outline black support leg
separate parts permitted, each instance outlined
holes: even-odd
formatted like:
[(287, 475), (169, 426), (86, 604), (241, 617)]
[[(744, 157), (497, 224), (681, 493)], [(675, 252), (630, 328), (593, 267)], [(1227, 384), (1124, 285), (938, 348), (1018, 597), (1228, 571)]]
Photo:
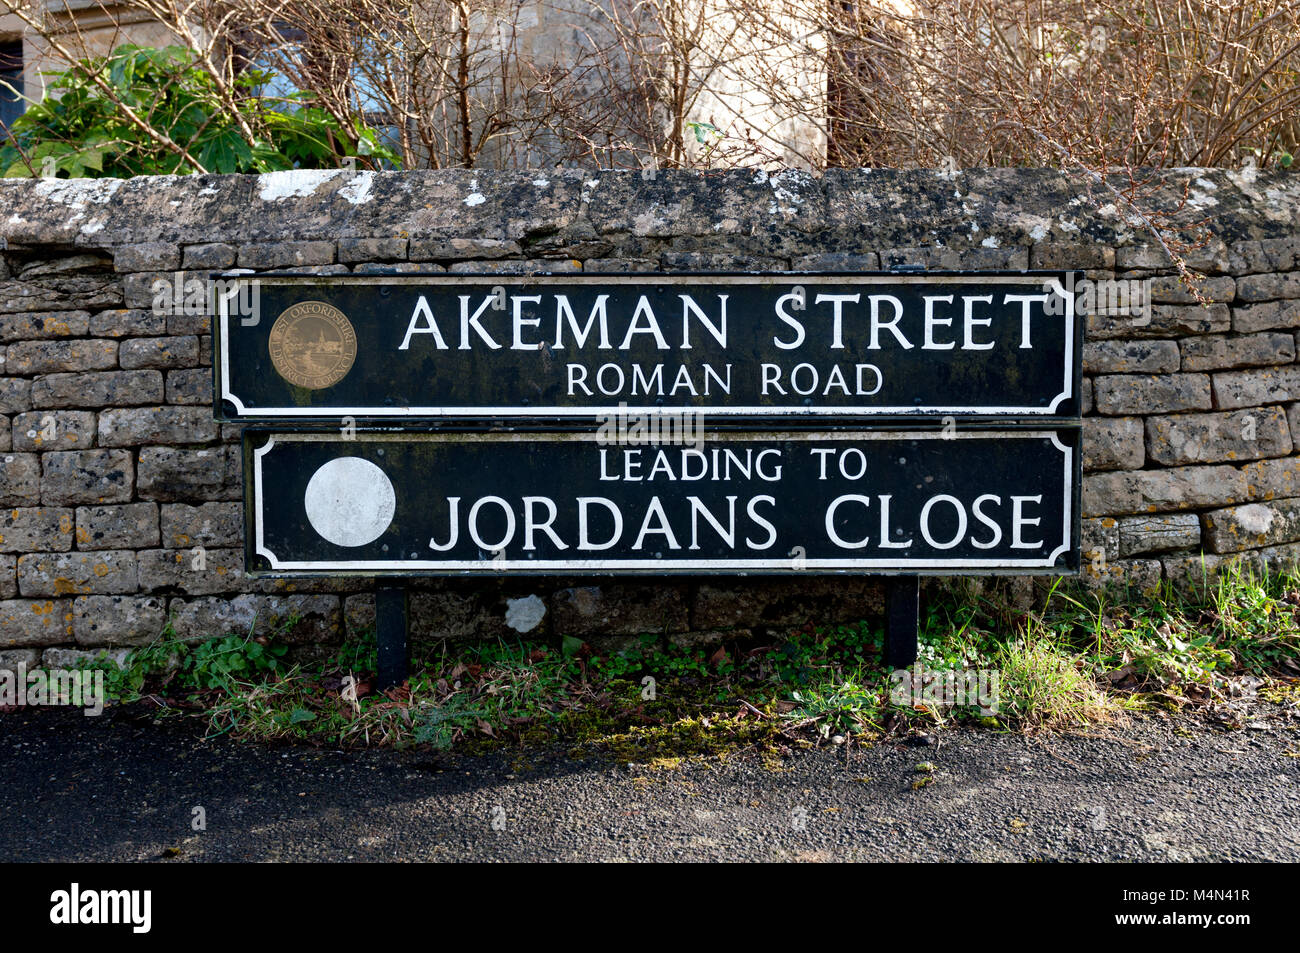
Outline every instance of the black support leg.
[(918, 652), (919, 606), (919, 579), (914, 576), (887, 577), (886, 625), (884, 647), (884, 663), (888, 669), (895, 670), (909, 667), (916, 660)]
[(377, 588), (375, 596), (377, 640), (378, 644), (378, 690), (382, 691), (401, 684), (408, 678), (407, 610), (407, 592), (404, 586), (386, 586)]

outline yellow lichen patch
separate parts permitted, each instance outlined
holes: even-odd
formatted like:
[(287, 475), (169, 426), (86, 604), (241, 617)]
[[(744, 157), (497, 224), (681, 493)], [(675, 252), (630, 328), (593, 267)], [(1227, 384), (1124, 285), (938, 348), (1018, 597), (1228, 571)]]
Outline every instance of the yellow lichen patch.
[(89, 587), (80, 588), (71, 580), (64, 577), (59, 577), (54, 580), (54, 589), (56, 595), (61, 595), (78, 594), (89, 591)]
[(59, 531), (63, 534), (67, 534), (72, 532), (74, 528), (73, 518), (66, 514), (60, 517), (59, 526)]
[(104, 577), (111, 571), (109, 566), (102, 562), (97, 564), (93, 567), (93, 571), (97, 577)]
[(85, 544), (90, 542), (90, 535), (87, 529), (83, 527), (78, 527), (76, 533), (76, 539), (79, 544)]
[(43, 603), (33, 603), (31, 608), (33, 613), (37, 615), (44, 615), (51, 614), (54, 609), (54, 604), (51, 600)]

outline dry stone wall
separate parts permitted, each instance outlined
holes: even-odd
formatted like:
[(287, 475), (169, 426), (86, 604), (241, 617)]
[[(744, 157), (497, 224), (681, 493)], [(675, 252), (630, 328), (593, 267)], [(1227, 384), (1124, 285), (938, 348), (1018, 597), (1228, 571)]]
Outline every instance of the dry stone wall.
[[(1152, 587), (1167, 579), (1184, 585), (1239, 559), (1255, 566), (1291, 564), (1300, 550), (1300, 483), (1294, 445), (1300, 434), (1300, 175), (1178, 170), (1166, 173), (1146, 201), (1174, 222), (1203, 222), (1213, 236), (1188, 259), (1209, 276), (1204, 307), (1183, 288), (1164, 252), (1108, 191), (1082, 178), (1041, 170), (979, 170), (950, 177), (922, 171), (624, 173), (560, 170), (525, 175), (458, 171), (395, 173), (297, 172), (258, 176), (0, 181), (0, 665), (65, 665), (103, 649), (115, 651), (156, 638), (169, 619), (178, 636), (193, 640), (299, 620), (284, 636), (305, 652), (342, 639), (374, 618), (370, 583), (252, 580), (243, 576), (238, 431), (212, 421), (210, 322), (200, 308), (155, 307), (156, 287), (230, 268), (338, 273), (745, 270), (872, 270), (904, 263), (963, 270), (1082, 268), (1092, 279), (1146, 279), (1152, 306), (1146, 315), (1090, 317), (1085, 352), (1084, 582)], [(613, 643), (651, 632), (680, 641), (706, 641), (726, 632), (779, 629), (866, 617), (880, 610), (879, 586), (871, 578), (727, 579), (694, 580), (521, 579), (424, 581), (412, 599), (416, 639), (514, 636), (522, 623), (535, 636), (570, 634)]]

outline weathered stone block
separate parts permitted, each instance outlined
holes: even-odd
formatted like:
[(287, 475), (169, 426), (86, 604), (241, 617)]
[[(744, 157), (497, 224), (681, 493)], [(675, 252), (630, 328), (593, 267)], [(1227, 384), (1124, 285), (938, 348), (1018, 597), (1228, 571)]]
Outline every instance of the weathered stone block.
[(1165, 466), (1247, 460), (1283, 456), (1291, 452), (1292, 444), (1285, 414), (1278, 406), (1236, 411), (1202, 414), (1185, 414), (1146, 418), (1147, 452), (1149, 458)]
[(1300, 298), (1300, 271), (1282, 274), (1263, 274), (1244, 277), (1238, 280), (1236, 292), (1238, 301), (1252, 302), (1271, 300)]
[(174, 244), (163, 242), (150, 242), (117, 247), (113, 251), (114, 270), (120, 273), (127, 272), (164, 271), (179, 269), (181, 262), (180, 247)]
[(1197, 305), (1167, 305), (1153, 304), (1146, 315), (1105, 315), (1091, 314), (1087, 316), (1086, 335), (1089, 340), (1121, 338), (1156, 338), (1226, 332), (1232, 328), (1232, 316), (1227, 304), (1213, 304), (1208, 307)]
[(1099, 269), (1109, 270), (1115, 267), (1116, 251), (1113, 247), (1097, 244), (1044, 243), (1034, 245), (1029, 248), (1030, 258), (1030, 267), (1035, 270)]
[(1264, 460), (1246, 465), (1242, 469), (1243, 476), (1246, 481), (1250, 500), (1265, 500), (1288, 497), (1300, 496), (1300, 457), (1292, 457)]
[(164, 598), (153, 596), (92, 595), (76, 597), (73, 602), (73, 633), (77, 643), (83, 646), (98, 646), (143, 645), (153, 641), (161, 634), (166, 623), (166, 607)]
[(9, 554), (0, 554), (0, 600), (14, 598), (18, 595), (16, 575), (16, 556)]
[(531, 260), (525, 261), (503, 260), (481, 261), (459, 262), (448, 266), (448, 272), (455, 274), (465, 273), (469, 274), (478, 273), (513, 275), (557, 274), (582, 272), (582, 262), (574, 260)]
[(106, 662), (114, 664), (119, 668), (125, 668), (130, 648), (111, 649), (107, 648), (80, 649), (53, 647), (45, 649), (42, 655), (42, 667), (46, 669), (62, 669), (75, 670), (86, 664), (100, 664)]
[(17, 378), (0, 377), (0, 413), (10, 414), (25, 411), (31, 409), (31, 382), (25, 379)]
[(0, 647), (11, 648), (54, 645), (72, 640), (72, 618), (71, 601), (67, 599), (13, 599), (0, 601)]
[(123, 299), (122, 287), (115, 280), (86, 275), (64, 276), (66, 277), (42, 278), (28, 282), (11, 280), (0, 282), (0, 313), (17, 313), (51, 311), (59, 309), (92, 311), (98, 309), (120, 306)]
[(173, 310), (166, 315), (166, 333), (170, 335), (208, 335), (211, 331), (211, 316), (206, 312), (183, 311)]
[(1290, 236), (1282, 238), (1242, 241), (1233, 243), (1230, 247), (1230, 266), (1233, 273), (1238, 275), (1254, 273), (1287, 271), (1296, 266), (1300, 249), (1300, 238)]
[(157, 314), (167, 314), (174, 310), (178, 301), (183, 307), (187, 292), (195, 303), (201, 303), (206, 307), (206, 286), (205, 275), (199, 272), (174, 270), (126, 274), (123, 279), (124, 292), (122, 302), (127, 309), (145, 309)]
[(166, 502), (196, 500), (230, 500), (239, 498), (242, 477), (237, 446), (222, 446), (209, 449), (190, 450), (167, 447), (145, 447), (140, 450), (137, 488), (140, 498)]
[(1222, 409), (1232, 409), (1288, 402), (1300, 399), (1300, 367), (1292, 365), (1271, 368), (1224, 372), (1213, 374), (1213, 386), (1215, 405)]
[(364, 263), (353, 266), (351, 273), (365, 275), (394, 275), (436, 273), (442, 273), (446, 271), (445, 267), (439, 264), (428, 262), (398, 262), (394, 263)]
[(522, 249), (518, 242), (510, 240), (462, 238), (428, 240), (416, 239), (410, 241), (407, 257), (412, 261), (452, 260), (463, 259), (498, 259), (523, 255)]
[(1300, 543), (1290, 543), (1271, 547), (1266, 547), (1252, 551), (1248, 554), (1258, 558), (1263, 568), (1267, 569), (1271, 573), (1277, 573), (1281, 572), (1294, 573), (1300, 568)]
[[(831, 252), (799, 256), (792, 260), (791, 267), (793, 271), (835, 272), (875, 271), (880, 269), (879, 257), (876, 253), (838, 252)], [(590, 261), (583, 270), (590, 270)]]
[(1300, 540), (1300, 499), (1282, 499), (1224, 508), (1203, 514), (1202, 519), (1205, 543), (1210, 551), (1216, 553), (1228, 553)]
[(152, 368), (164, 369), (193, 367), (199, 363), (199, 341), (197, 336), (185, 335), (151, 338), (132, 339), (120, 343), (119, 362), (123, 369)]
[(1182, 556), (1167, 556), (1162, 559), (1166, 578), (1176, 590), (1203, 593), (1215, 585), (1220, 576), (1235, 572), (1258, 574), (1264, 563), (1258, 552), (1240, 554), (1220, 555), (1205, 553)]
[(212, 382), (212, 372), (201, 367), (200, 369), (169, 371), (166, 380), (166, 399), (168, 404), (199, 405), (211, 407), (213, 399)]
[(1135, 470), (1140, 468), (1144, 461), (1144, 448), (1142, 420), (1136, 417), (1109, 418), (1089, 417), (1083, 421), (1083, 462), (1086, 470), (1095, 471), (1116, 469)]
[(92, 411), (31, 411), (14, 417), (14, 449), (28, 451), (87, 449), (93, 445), (96, 431), (96, 418)]
[(0, 415), (0, 452), (7, 452), (13, 449), (12, 440), (12, 425), (9, 416)]
[(7, 453), (0, 456), (0, 506), (23, 506), (40, 502), (40, 465), (38, 455), (27, 453)]
[(1159, 560), (1152, 559), (1102, 560), (1083, 560), (1078, 581), (1086, 588), (1093, 590), (1103, 589), (1147, 593), (1155, 591), (1161, 584), (1162, 566)]
[(1119, 521), (1112, 517), (1081, 519), (1080, 528), (1080, 553), (1083, 561), (1112, 561), (1121, 555), (1119, 528)]
[(165, 313), (144, 309), (113, 309), (98, 312), (90, 318), (89, 334), (94, 337), (117, 338), (132, 336), (150, 336), (166, 334), (166, 317)]
[(560, 633), (579, 637), (597, 633), (611, 635), (632, 635), (670, 631), (685, 631), (689, 630), (685, 588), (680, 586), (658, 586), (649, 591), (616, 584), (565, 589), (555, 593), (552, 602), (554, 613), (553, 628)]
[(32, 399), (37, 406), (44, 408), (70, 408), (77, 407), (96, 408), (106, 406), (131, 406), (162, 403), (164, 396), (163, 375), (157, 370), (132, 370), (83, 373), (56, 373), (37, 379), (32, 386)]
[(52, 311), (0, 314), (0, 342), (27, 340), (43, 340), (81, 336), (88, 333), (90, 318), (89, 311), (78, 310), (74, 311)]
[(337, 257), (339, 262), (368, 262), (406, 259), (408, 240), (404, 238), (380, 238), (378, 239), (342, 239), (338, 242)]
[(66, 551), (71, 549), (73, 522), (72, 511), (64, 508), (50, 507), (28, 507), (24, 508), (6, 508), (0, 511), (0, 552), (21, 553), (36, 551)]
[(1186, 338), (1180, 342), (1182, 369), (1186, 371), (1226, 370), (1247, 367), (1255, 367), (1293, 363), (1296, 353), (1293, 336), (1283, 333), (1259, 333), (1237, 337), (1220, 335)]
[(236, 258), (236, 250), (233, 245), (222, 243), (204, 243), (185, 246), (183, 254), (183, 264), (186, 269), (203, 270), (217, 270), (233, 268)]
[(617, 259), (586, 259), (583, 268), (584, 273), (652, 273), (660, 270), (660, 264), (657, 259), (639, 258), (621, 258)]
[(290, 242), (252, 243), (239, 246), (237, 258), (239, 267), (260, 269), (295, 268), (307, 266), (332, 264), (335, 260), (335, 247), (332, 241), (292, 241)]
[(1194, 513), (1122, 518), (1118, 523), (1119, 551), (1122, 557), (1200, 546), (1200, 518)]
[(76, 547), (81, 550), (119, 549), (157, 546), (159, 542), (159, 519), (157, 503), (134, 503), (114, 506), (83, 506), (76, 509)]
[[(342, 614), (339, 597), (332, 595), (302, 595), (272, 596), (245, 594), (229, 598), (174, 599), (172, 604), (173, 628), (178, 638), (188, 642), (198, 642), (228, 634), (268, 636), (292, 645), (339, 641), (343, 634)], [(289, 619), (297, 618), (296, 624), (287, 628)]]
[(21, 671), (29, 671), (39, 665), (41, 654), (39, 649), (10, 649), (0, 651), (0, 673), (6, 672), (15, 673)]
[(1173, 261), (1160, 245), (1124, 245), (1116, 248), (1116, 268), (1126, 270), (1141, 269), (1145, 270), (1158, 269), (1164, 269), (1173, 267)]
[(1231, 465), (1195, 466), (1153, 471), (1122, 471), (1084, 475), (1082, 491), (1083, 516), (1118, 515), (1175, 511), (1204, 507), (1222, 506), (1245, 501), (1249, 498), (1245, 475)]
[(1300, 326), (1300, 301), (1292, 300), (1285, 300), (1233, 306), (1232, 328), (1239, 333), (1248, 333), (1277, 328), (1291, 328)]
[(1094, 400), (1098, 412), (1107, 415), (1166, 413), (1183, 410), (1209, 410), (1211, 406), (1211, 380), (1207, 374), (1179, 374), (1160, 375), (1123, 375), (1094, 377)]
[(145, 592), (174, 591), (195, 595), (202, 595), (243, 590), (247, 588), (243, 571), (243, 550), (195, 546), (189, 549), (173, 549), (141, 550), (138, 555), (140, 589)]
[(1093, 412), (1094, 405), (1093, 388), (1093, 382), (1091, 378), (1084, 378), (1081, 383), (1081, 414), (1089, 414)]
[(375, 598), (373, 593), (358, 593), (343, 598), (343, 615), (346, 634), (347, 638), (354, 638), (374, 629), (375, 621)]
[(41, 500), (48, 505), (93, 504), (126, 502), (130, 500), (134, 475), (134, 467), (131, 453), (123, 450), (82, 450), (51, 452), (42, 455)]
[(93, 552), (47, 553), (31, 553), (18, 557), (17, 574), (20, 593), (25, 597), (66, 596), (85, 594), (133, 593), (138, 589), (136, 554), (125, 550)]
[(14, 375), (32, 375), (61, 372), (101, 370), (117, 366), (118, 343), (113, 340), (51, 340), (14, 343), (9, 346), (5, 355), (7, 372)]
[[(1151, 302), (1158, 304), (1201, 304), (1189, 288), (1178, 275), (1153, 276), (1148, 287)], [(1217, 277), (1205, 279), (1197, 290), (1208, 303), (1228, 303), (1233, 300), (1236, 283), (1232, 277)]]
[(183, 504), (163, 504), (161, 515), (162, 543), (163, 547), (185, 549), (198, 545), (209, 547), (236, 547), (242, 544), (244, 526), (242, 504), (234, 502), (227, 503), (215, 502), (195, 506)]
[(1106, 340), (1084, 344), (1083, 369), (1087, 374), (1101, 374), (1168, 373), (1179, 370), (1180, 357), (1178, 344), (1174, 341), (1132, 341)]
[(146, 444), (192, 444), (209, 442), (217, 439), (219, 430), (208, 408), (159, 406), (143, 408), (122, 408), (107, 410), (99, 415), (98, 442), (101, 447), (136, 446)]
[(1028, 269), (1028, 247), (974, 247), (966, 248), (923, 246), (909, 246), (879, 251), (882, 267), (887, 268), (910, 264), (924, 264), (928, 270), (1023, 270)]

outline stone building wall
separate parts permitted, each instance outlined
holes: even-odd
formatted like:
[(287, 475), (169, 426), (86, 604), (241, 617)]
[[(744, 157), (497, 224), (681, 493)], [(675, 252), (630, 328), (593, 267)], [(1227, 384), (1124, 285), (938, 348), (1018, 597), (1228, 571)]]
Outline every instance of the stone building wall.
[[(1085, 355), (1084, 580), (1152, 587), (1167, 579), (1181, 584), (1238, 557), (1256, 565), (1289, 563), (1300, 550), (1300, 486), (1293, 441), (1300, 432), (1300, 174), (1242, 178), (1222, 171), (1174, 170), (1151, 201), (1177, 220), (1206, 222), (1215, 236), (1189, 259), (1208, 274), (1209, 307), (1195, 303), (1149, 236), (1088, 180), (1040, 170), (980, 170), (956, 175), (858, 170), (830, 172), (619, 173), (564, 171), (524, 174), (459, 171), (396, 173), (298, 172), (251, 176), (0, 182), (0, 664), (68, 664), (83, 654), (155, 639), (168, 619), (179, 637), (197, 639), (300, 619), (285, 637), (303, 647), (337, 642), (374, 615), (370, 583), (250, 580), (242, 575), (238, 429), (213, 422), (208, 316), (154, 310), (154, 283), (224, 269), (293, 269), (321, 273), (748, 270), (872, 270), (906, 262), (941, 269), (1083, 268), (1093, 277), (1149, 278), (1153, 305), (1147, 318), (1089, 318)], [(530, 634), (618, 640), (649, 632), (694, 641), (728, 630), (772, 630), (867, 617), (879, 609), (879, 586), (871, 578), (532, 579), (424, 581), (413, 598), (415, 639), (517, 636), (506, 620), (512, 599), (547, 610)]]

